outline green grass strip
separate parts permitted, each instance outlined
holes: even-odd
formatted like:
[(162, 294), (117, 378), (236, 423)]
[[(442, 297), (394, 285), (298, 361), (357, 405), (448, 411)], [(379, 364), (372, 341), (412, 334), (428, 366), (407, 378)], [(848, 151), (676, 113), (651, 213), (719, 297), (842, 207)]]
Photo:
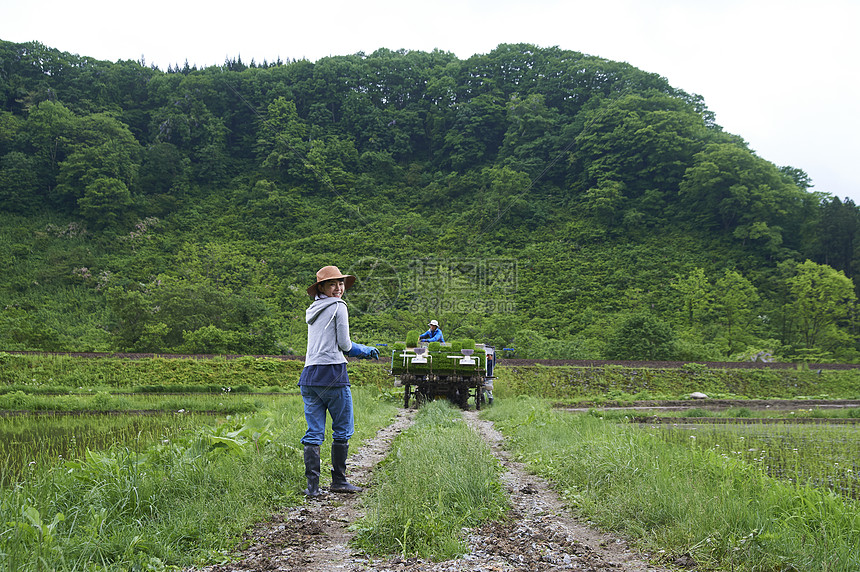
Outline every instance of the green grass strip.
[(354, 525), (356, 532), (354, 544), (368, 553), (378, 555), (399, 553), (405, 556), (415, 556), (439, 560), (455, 557), (466, 550), (461, 531), (463, 527), (472, 527), (490, 519), (500, 518), (508, 508), (508, 501), (499, 481), (500, 466), (485, 442), (463, 422), (461, 414), (444, 401), (434, 401), (421, 407), (414, 426), (397, 437), (391, 452), (374, 478), (374, 483), (365, 500), (367, 508), (366, 516)]
[(644, 550), (670, 558), (689, 552), (705, 569), (743, 571), (826, 570), (846, 572), (860, 570), (860, 506), (836, 494), (782, 482), (764, 475), (756, 467), (706, 450), (664, 442), (635, 426), (610, 422), (590, 416), (553, 411), (546, 400), (525, 397), (498, 401), (483, 413), (506, 435), (515, 454), (534, 471), (554, 482), (569, 505), (579, 514), (612, 531), (620, 532), (637, 540)]
[(519, 395), (536, 395), (571, 404), (583, 401), (598, 403), (624, 403), (640, 400), (687, 399), (692, 391), (704, 392), (712, 398), (781, 399), (809, 398), (832, 399), (860, 399), (860, 369), (814, 371), (802, 365), (794, 369), (712, 369), (700, 364), (687, 364), (680, 368), (634, 368), (611, 365), (598, 367), (548, 366), (499, 366), (495, 369), (497, 398), (503, 399)]
[[(271, 391), (277, 388), (294, 392), (303, 365), (303, 361), (265, 357), (243, 356), (231, 359), (221, 356), (206, 359), (153, 357), (140, 359), (118, 358), (84, 358), (65, 355), (35, 354), (18, 355), (0, 352), (0, 393), (21, 391), (27, 395), (47, 391), (52, 393), (77, 392), (84, 390), (152, 392), (165, 391), (186, 393), (204, 391), (236, 390), (256, 392), (261, 389)], [(348, 368), (352, 386), (391, 386), (391, 381), (386, 360), (350, 362)]]
[(724, 409), (707, 409), (699, 407), (679, 410), (669, 410), (649, 409), (645, 407), (638, 409), (606, 409), (590, 408), (589, 414), (596, 417), (601, 417), (609, 420), (647, 422), (653, 417), (670, 418), (757, 419), (784, 419), (788, 421), (812, 419), (824, 419), (851, 420), (860, 419), (860, 407), (847, 407), (821, 408), (817, 406), (790, 410), (768, 409), (751, 409), (747, 407), (732, 407)]

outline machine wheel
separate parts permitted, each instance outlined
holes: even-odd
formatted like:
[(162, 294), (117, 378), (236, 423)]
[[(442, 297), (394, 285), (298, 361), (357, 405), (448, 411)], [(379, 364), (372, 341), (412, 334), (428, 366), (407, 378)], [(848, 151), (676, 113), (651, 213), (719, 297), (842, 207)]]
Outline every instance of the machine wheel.
[(415, 400), (415, 406), (420, 407), (427, 400), (425, 391), (423, 385), (416, 385), (413, 393)]
[(468, 410), (469, 408), (468, 402), (469, 396), (469, 391), (467, 386), (456, 387), (456, 385), (453, 390), (453, 394), (450, 396), (450, 400), (463, 410)]
[(461, 406), (456, 385), (452, 385), (448, 389), (446, 394), (446, 398), (451, 404), (461, 408)]

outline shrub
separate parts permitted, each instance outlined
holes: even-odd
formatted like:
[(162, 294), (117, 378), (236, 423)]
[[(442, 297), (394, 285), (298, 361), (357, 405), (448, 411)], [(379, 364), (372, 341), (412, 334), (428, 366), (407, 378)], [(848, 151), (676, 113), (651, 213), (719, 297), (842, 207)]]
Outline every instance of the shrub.
[(627, 317), (616, 329), (610, 338), (606, 351), (607, 359), (632, 360), (670, 360), (675, 357), (676, 349), (676, 339), (672, 328), (650, 313), (639, 313)]
[(708, 370), (708, 366), (706, 364), (696, 363), (685, 363), (682, 367), (683, 370), (688, 371), (694, 373), (699, 373), (704, 372)]
[(0, 397), (0, 409), (17, 410), (24, 410), (30, 408), (32, 403), (32, 397), (19, 390), (14, 392)]
[(726, 410), (726, 416), (730, 417), (739, 418), (745, 418), (752, 417), (752, 414), (751, 410), (745, 407), (740, 407), (738, 408), (730, 408)]
[[(587, 342), (578, 336), (572, 339), (551, 339), (533, 330), (519, 330), (516, 334), (516, 357), (539, 359), (590, 359), (598, 356), (587, 347)], [(504, 345), (497, 345), (496, 348), (504, 348)]]
[(710, 417), (713, 415), (709, 411), (699, 408), (693, 408), (686, 411), (684, 415), (686, 417)]

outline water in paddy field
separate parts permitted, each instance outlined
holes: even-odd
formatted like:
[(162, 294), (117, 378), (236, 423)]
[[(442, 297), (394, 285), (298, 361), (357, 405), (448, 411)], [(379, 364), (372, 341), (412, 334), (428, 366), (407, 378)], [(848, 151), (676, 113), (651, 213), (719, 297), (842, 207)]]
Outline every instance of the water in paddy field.
[(0, 417), (0, 486), (7, 485), (26, 476), (27, 472), (40, 468), (59, 465), (65, 461), (81, 458), (87, 450), (98, 451), (107, 449), (113, 446), (121, 446), (140, 452), (152, 444), (168, 440), (179, 433), (201, 423), (211, 423), (212, 415), (198, 413), (178, 415), (172, 412), (145, 415), (129, 413), (117, 414), (90, 413), (78, 415), (34, 415), (30, 414)]
[(725, 457), (739, 459), (756, 466), (772, 477), (831, 490), (848, 498), (860, 500), (860, 424), (795, 424), (791, 423), (773, 424), (732, 423), (720, 424), (685, 424), (642, 425), (656, 436), (669, 442), (684, 443), (690, 446), (711, 450)]

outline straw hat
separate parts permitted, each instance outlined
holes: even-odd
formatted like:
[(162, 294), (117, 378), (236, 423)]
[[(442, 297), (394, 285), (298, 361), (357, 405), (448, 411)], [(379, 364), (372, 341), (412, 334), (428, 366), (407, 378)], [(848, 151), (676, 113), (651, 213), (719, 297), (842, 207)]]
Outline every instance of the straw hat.
[(318, 285), (325, 281), (335, 279), (344, 279), (344, 290), (348, 290), (355, 283), (356, 277), (352, 275), (343, 275), (336, 266), (325, 266), (316, 273), (316, 282), (307, 289), (308, 295), (313, 299), (318, 293)]

